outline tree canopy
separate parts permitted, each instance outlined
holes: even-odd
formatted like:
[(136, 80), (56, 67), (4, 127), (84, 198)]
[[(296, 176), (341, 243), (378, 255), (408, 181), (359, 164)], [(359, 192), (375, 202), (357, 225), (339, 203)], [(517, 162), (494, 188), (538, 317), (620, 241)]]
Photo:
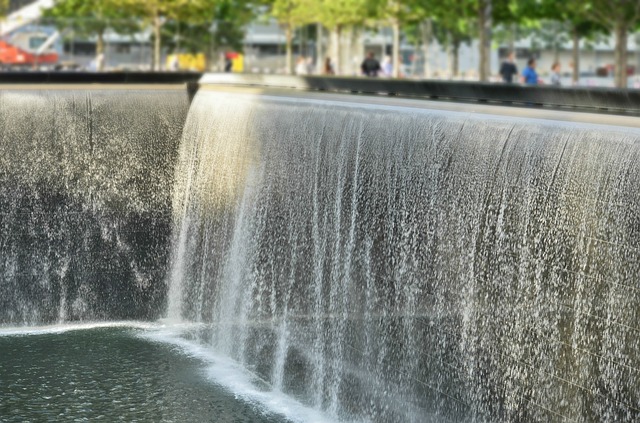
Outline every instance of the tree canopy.
[[(174, 50), (201, 51), (214, 46), (241, 50), (245, 27), (259, 12), (275, 18), (285, 31), (287, 48), (287, 70), (292, 71), (292, 44), (297, 28), (312, 24), (320, 25), (330, 31), (334, 60), (340, 60), (341, 34), (344, 29), (389, 27), (393, 29), (394, 70), (397, 75), (399, 64), (400, 38), (429, 21), (429, 33), (433, 35), (456, 56), (459, 43), (479, 39), (480, 59), (479, 75), (482, 80), (487, 79), (490, 73), (489, 53), (493, 43), (494, 31), (500, 41), (507, 40), (512, 47), (517, 38), (525, 35), (544, 46), (557, 51), (572, 39), (574, 47), (574, 77), (577, 77), (578, 59), (580, 40), (604, 33), (614, 36), (616, 41), (615, 54), (616, 84), (623, 87), (626, 83), (627, 43), (628, 34), (640, 26), (640, 0), (569, 0), (562, 2), (551, 0), (256, 0), (102, 0), (98, 2), (83, 0), (58, 0), (55, 7), (45, 12), (46, 17), (55, 18), (59, 26), (64, 25), (78, 33), (97, 37), (97, 52), (102, 53), (104, 32), (109, 28), (119, 32), (138, 31), (144, 27), (153, 29), (154, 55), (154, 66), (159, 69), (162, 44)], [(8, 0), (0, 0), (0, 15), (4, 5)]]
[[(122, 32), (129, 32), (140, 29), (136, 20), (131, 19), (128, 10), (126, 0), (104, 0), (97, 2), (89, 2), (85, 0), (59, 0), (53, 8), (44, 10), (43, 17), (53, 19), (56, 25), (62, 29), (72, 29), (75, 34), (96, 37), (96, 56), (104, 55), (104, 34), (109, 28)], [(97, 60), (97, 70), (101, 70), (104, 65), (104, 60)]]

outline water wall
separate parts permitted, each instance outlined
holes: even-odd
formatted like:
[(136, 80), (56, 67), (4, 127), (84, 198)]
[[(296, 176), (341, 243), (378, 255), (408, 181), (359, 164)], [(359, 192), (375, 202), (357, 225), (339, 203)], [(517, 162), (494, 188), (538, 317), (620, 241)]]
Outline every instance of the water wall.
[(636, 129), (333, 101), (295, 99), (270, 95), (227, 94), (200, 90), (191, 107), (179, 152), (173, 202), (173, 247), (169, 280), (169, 317), (204, 323), (195, 336), (218, 353), (232, 357), (269, 383), (270, 389), (283, 392), (338, 419), (376, 422), (479, 421), (637, 421), (640, 417), (640, 386), (637, 320), (640, 309), (640, 224), (640, 131)]
[(188, 108), (188, 99), (185, 90), (138, 91), (134, 90), (75, 89), (34, 91), (4, 90), (0, 95), (0, 323), (27, 324), (76, 320), (135, 319), (157, 318), (166, 305), (166, 287), (163, 282), (167, 267), (171, 222), (171, 194), (177, 150)]

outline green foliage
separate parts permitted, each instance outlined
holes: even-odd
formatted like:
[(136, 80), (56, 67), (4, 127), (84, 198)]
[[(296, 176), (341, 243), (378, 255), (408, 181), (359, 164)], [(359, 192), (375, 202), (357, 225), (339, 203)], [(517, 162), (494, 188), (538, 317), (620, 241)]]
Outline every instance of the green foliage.
[(608, 28), (612, 29), (618, 25), (628, 28), (636, 27), (640, 22), (640, 0), (589, 0), (583, 2), (571, 1), (574, 10), (581, 15)]
[(213, 46), (226, 48), (236, 51), (242, 52), (246, 26), (256, 17), (256, 8), (253, 4), (236, 0), (219, 0), (208, 9), (197, 15), (196, 19), (169, 20), (162, 28), (162, 44), (166, 46), (172, 51), (190, 53), (206, 52)]
[(214, 5), (213, 0), (120, 0), (131, 15), (146, 20), (152, 20), (159, 16), (166, 20), (176, 20), (193, 23), (202, 21), (204, 13)]
[(258, 5), (244, 0), (219, 0), (212, 11), (213, 13), (212, 19), (216, 24), (213, 33), (213, 42), (215, 45), (230, 48), (236, 51), (242, 51), (246, 26), (254, 20), (255, 18)]
[(293, 28), (311, 22), (319, 12), (316, 3), (310, 0), (272, 0), (270, 13), (277, 19), (280, 24), (291, 26)]
[(463, 41), (468, 42), (471, 38), (472, 32), (475, 28), (476, 21), (474, 16), (471, 15), (472, 10), (469, 6), (468, 0), (452, 0), (447, 3), (439, 3), (432, 8), (434, 19), (434, 35), (441, 44), (447, 46), (457, 46)]
[(61, 30), (68, 29), (72, 29), (74, 33), (86, 36), (101, 35), (109, 28), (126, 33), (137, 30), (140, 28), (135, 19), (131, 19), (124, 1), (120, 0), (107, 0), (96, 2), (92, 2), (84, 0), (59, 0), (54, 7), (43, 11), (43, 17), (45, 20), (49, 19)]
[(9, 11), (10, 4), (10, 0), (0, 0), (0, 18), (2, 18), (6, 17)]
[(371, 9), (374, 13), (373, 17), (375, 17), (377, 21), (388, 22), (394, 21), (396, 20), (404, 24), (418, 20), (418, 16), (413, 13), (416, 6), (416, 1), (412, 0), (378, 0), (374, 2), (370, 2), (371, 6)]
[(355, 0), (322, 0), (318, 2), (320, 9), (318, 16), (320, 22), (326, 27), (330, 28), (338, 26), (355, 25), (363, 25), (376, 14), (379, 1)]
[(276, 18), (279, 23), (289, 25), (296, 27), (314, 23), (319, 23), (328, 28), (333, 28), (338, 26), (357, 25), (363, 25), (369, 20), (377, 14), (380, 3), (380, 0), (375, 1), (359, 0), (272, 0), (270, 3), (270, 15)]

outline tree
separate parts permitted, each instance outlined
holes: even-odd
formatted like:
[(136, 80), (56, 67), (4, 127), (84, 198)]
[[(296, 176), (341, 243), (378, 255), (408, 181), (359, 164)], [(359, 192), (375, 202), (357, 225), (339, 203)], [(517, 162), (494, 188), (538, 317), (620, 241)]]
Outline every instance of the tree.
[(414, 15), (417, 20), (419, 32), (421, 36), (421, 41), (424, 59), (424, 65), (423, 74), (425, 78), (429, 78), (431, 75), (431, 71), (429, 63), (429, 47), (432, 41), (434, 34), (434, 22), (440, 10), (442, 10), (443, 3), (439, 0), (413, 0), (412, 8), (413, 6)]
[(592, 40), (605, 33), (606, 33), (606, 29), (597, 23), (583, 18), (578, 15), (575, 15), (569, 19), (572, 42), (572, 60), (573, 64), (572, 75), (572, 82), (577, 85), (579, 81), (580, 71), (580, 41), (584, 39), (588, 40)]
[(422, 46), (424, 59), (424, 65), (423, 74), (425, 78), (431, 78), (430, 55), (430, 45), (432, 41), (433, 33), (433, 21), (430, 17), (421, 22), (420, 28), (420, 32), (422, 37)]
[[(552, 29), (551, 33), (543, 34), (541, 38), (546, 39), (546, 44), (558, 49), (557, 41), (561, 38), (570, 38), (573, 44), (572, 53), (572, 79), (575, 85), (579, 82), (580, 66), (580, 42), (584, 39), (592, 39), (607, 32), (606, 28), (590, 19), (585, 10), (583, 2), (575, 1), (558, 2), (555, 0), (522, 0), (518, 2), (519, 14), (530, 19), (529, 26), (534, 27)], [(539, 24), (540, 20), (548, 24)], [(552, 22), (551, 26), (547, 22)]]
[(614, 77), (616, 87), (623, 88), (627, 88), (627, 74), (628, 54), (627, 47), (628, 35), (631, 29), (635, 28), (640, 22), (640, 0), (619, 0), (615, 1), (605, 0), (592, 0), (583, 2), (571, 1), (575, 4), (575, 8), (583, 16), (596, 23), (601, 25), (614, 34), (615, 39), (614, 62), (615, 62)]
[(331, 53), (336, 73), (340, 74), (342, 69), (341, 58), (341, 45), (340, 40), (342, 32), (345, 27), (362, 25), (374, 17), (377, 11), (377, 3), (373, 1), (361, 0), (321, 0), (319, 3), (319, 12), (316, 19), (325, 27), (329, 29), (331, 41)]
[(285, 69), (286, 73), (293, 74), (293, 59), (292, 55), (293, 49), (293, 32), (297, 27), (314, 21), (314, 11), (317, 12), (317, 4), (311, 0), (274, 0), (271, 5), (271, 15), (276, 18), (285, 31), (286, 47), (286, 52)]
[(523, 21), (530, 18), (521, 11), (519, 6), (523, 0), (467, 0), (471, 11), (470, 16), (475, 14), (477, 21), (477, 25), (480, 54), (480, 62), (478, 73), (481, 81), (488, 81), (491, 74), (491, 44), (494, 26), (501, 25), (510, 26), (514, 28)]
[(381, 0), (378, 5), (378, 10), (377, 17), (383, 22), (389, 25), (392, 29), (392, 76), (396, 77), (400, 76), (401, 55), (400, 52), (400, 33), (401, 25), (408, 23), (411, 19), (415, 19), (415, 15), (413, 15), (413, 9), (410, 0)]
[(490, 52), (493, 21), (493, 4), (492, 0), (478, 0), (477, 5), (477, 10), (479, 38), (480, 59), (479, 68), (479, 79), (483, 82), (488, 81), (491, 72), (490, 59)]
[(210, 20), (216, 0), (119, 0), (125, 3), (124, 8), (130, 15), (141, 19), (143, 22), (151, 25), (153, 29), (154, 52), (153, 57), (153, 70), (161, 70), (161, 58), (162, 28), (165, 23), (171, 20), (194, 24), (203, 24)]
[(4, 18), (8, 15), (10, 7), (10, 0), (0, 0), (0, 18)]
[(255, 7), (250, 3), (240, 0), (218, 0), (213, 6), (204, 10), (202, 15), (195, 17), (183, 17), (179, 20), (168, 21), (161, 27), (162, 45), (166, 46), (175, 53), (185, 52), (192, 53), (200, 53), (204, 52), (209, 65), (216, 55), (216, 51), (222, 49), (230, 49), (236, 51), (242, 51), (244, 46), (245, 26), (255, 18)]
[(439, 3), (432, 8), (435, 22), (434, 29), (434, 33), (440, 44), (448, 48), (450, 57), (450, 68), (452, 76), (459, 74), (459, 48), (463, 42), (471, 42), (470, 36), (473, 28), (474, 20), (468, 15), (469, 11), (466, 0), (451, 0), (446, 3)]
[[(56, 26), (61, 29), (70, 28), (77, 34), (96, 37), (96, 57), (104, 57), (104, 37), (106, 30), (110, 28), (122, 31), (131, 31), (137, 27), (136, 23), (130, 19), (127, 14), (124, 0), (104, 0), (97, 2), (89, 2), (85, 0), (59, 0), (54, 7), (43, 11), (43, 17), (53, 19)], [(103, 70), (105, 60), (96, 60), (98, 72)]]

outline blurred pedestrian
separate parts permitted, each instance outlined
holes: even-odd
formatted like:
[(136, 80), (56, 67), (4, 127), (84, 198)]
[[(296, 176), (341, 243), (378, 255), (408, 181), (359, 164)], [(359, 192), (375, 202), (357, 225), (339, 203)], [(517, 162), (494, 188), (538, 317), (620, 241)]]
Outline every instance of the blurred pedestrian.
[(228, 73), (232, 72), (233, 68), (233, 62), (230, 56), (230, 53), (226, 53), (224, 59), (224, 71)]
[(528, 85), (538, 85), (539, 81), (538, 75), (535, 69), (536, 67), (536, 61), (534, 58), (530, 58), (527, 63), (527, 67), (524, 70), (522, 74), (522, 82)]
[(306, 62), (307, 74), (309, 75), (313, 75), (315, 70), (315, 66), (313, 57), (309, 56), (308, 58), (307, 56)]
[(295, 69), (295, 74), (298, 75), (307, 75), (308, 72), (306, 60), (304, 56), (299, 56), (297, 59)]
[(175, 72), (179, 70), (180, 69), (180, 65), (179, 58), (178, 54), (175, 54), (171, 56), (170, 61), (170, 70)]
[(515, 63), (515, 52), (510, 52), (507, 57), (507, 58), (501, 65), (499, 72), (502, 78), (503, 82), (508, 83), (514, 83), (513, 77), (518, 74), (517, 67)]
[(375, 59), (375, 55), (371, 50), (367, 55), (364, 61), (362, 62), (361, 67), (362, 74), (369, 77), (377, 77), (381, 69), (380, 63)]
[(554, 62), (551, 68), (550, 84), (554, 86), (561, 86), (561, 76), (560, 72), (561, 70), (561, 66), (559, 62)]
[(326, 57), (324, 64), (324, 68), (323, 73), (326, 75), (335, 75), (335, 71), (330, 57)]
[(393, 66), (391, 58), (388, 54), (383, 60), (382, 67), (382, 72), (384, 76), (391, 77), (393, 73)]

